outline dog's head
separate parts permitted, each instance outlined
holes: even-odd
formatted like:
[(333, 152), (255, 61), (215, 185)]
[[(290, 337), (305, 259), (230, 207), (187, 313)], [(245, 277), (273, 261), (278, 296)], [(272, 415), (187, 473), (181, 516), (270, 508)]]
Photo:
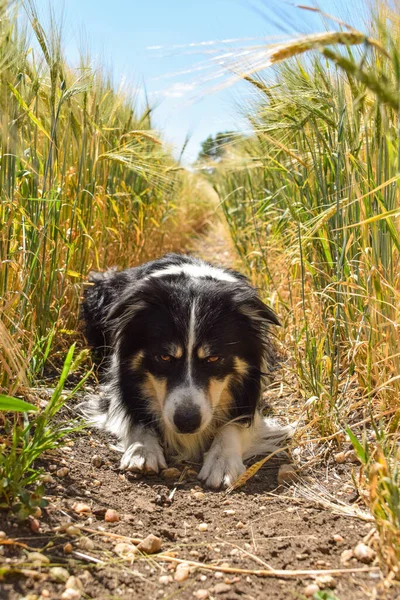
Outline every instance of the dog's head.
[(107, 319), (112, 326), (118, 361), (124, 379), (133, 381), (163, 427), (178, 434), (191, 434), (203, 431), (214, 418), (223, 419), (230, 411), (236, 389), (244, 385), (247, 380), (259, 382), (263, 360), (266, 328), (267, 324), (279, 324), (276, 315), (258, 297), (254, 289), (243, 279), (224, 281), (207, 278), (193, 278), (181, 273), (181, 276), (150, 277), (137, 282), (112, 308)]

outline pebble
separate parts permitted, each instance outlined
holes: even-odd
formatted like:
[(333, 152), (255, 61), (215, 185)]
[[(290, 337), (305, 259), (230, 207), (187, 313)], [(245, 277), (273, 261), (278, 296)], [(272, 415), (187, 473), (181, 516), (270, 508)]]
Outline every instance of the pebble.
[(120, 556), (128, 558), (132, 558), (137, 551), (137, 549), (135, 545), (128, 543), (124, 542), (120, 542), (115, 545), (114, 550), (115, 553)]
[(354, 557), (353, 550), (351, 549), (345, 549), (341, 554), (341, 562), (344, 564), (350, 561), (350, 559)]
[(104, 516), (104, 521), (109, 522), (118, 522), (120, 521), (120, 517), (118, 512), (116, 510), (112, 509), (107, 509)]
[(340, 534), (334, 534), (332, 538), (335, 543), (340, 544), (344, 543), (345, 540), (344, 539)]
[(228, 510), (223, 511), (226, 516), (232, 516), (236, 514), (236, 511), (232, 509), (228, 509)]
[(283, 464), (279, 467), (278, 476), (278, 486), (283, 484), (292, 482), (298, 480), (298, 475), (296, 470), (292, 464)]
[(91, 462), (94, 467), (99, 468), (103, 465), (103, 460), (101, 456), (99, 455), (93, 455), (91, 459)]
[(59, 477), (64, 477), (68, 475), (69, 471), (70, 470), (66, 467), (62, 467), (56, 471), (56, 475)]
[(239, 521), (236, 525), (236, 529), (242, 529), (246, 526), (245, 525), (243, 522)]
[(208, 524), (206, 523), (200, 523), (198, 526), (198, 530), (202, 532), (204, 532), (208, 530)]
[(307, 585), (304, 589), (304, 594), (306, 597), (310, 597), (314, 596), (314, 594), (320, 591), (320, 589), (318, 585), (314, 583)]
[(206, 600), (208, 597), (209, 599), (209, 593), (207, 589), (200, 589), (194, 592), (193, 591), (193, 596), (199, 600)]
[(324, 574), (317, 576), (315, 582), (321, 590), (322, 589), (329, 588), (333, 590), (336, 586), (336, 582), (333, 576), (328, 574), (324, 575)]
[(76, 513), (80, 514), (85, 513), (89, 513), (91, 512), (91, 508), (89, 505), (82, 502), (75, 502), (72, 507), (72, 508)]
[(61, 600), (80, 600), (81, 596), (81, 592), (72, 588), (68, 588), (60, 595)]
[(71, 543), (67, 542), (63, 547), (63, 549), (64, 553), (68, 554), (72, 553), (73, 548), (72, 547)]
[(344, 452), (340, 452), (336, 454), (334, 458), (335, 458), (335, 461), (337, 464), (341, 464), (345, 462), (346, 460), (346, 453)]
[(176, 582), (180, 582), (184, 581), (189, 578), (190, 569), (189, 565), (186, 563), (179, 563), (175, 570), (174, 579)]
[(49, 558), (42, 554), (38, 552), (29, 552), (27, 558), (29, 562), (32, 562), (33, 566), (40, 566), (44, 564), (49, 564), (50, 562)]
[(65, 531), (66, 534), (72, 537), (78, 536), (81, 534), (81, 530), (78, 527), (71, 525), (67, 527)]
[(195, 492), (193, 495), (193, 497), (197, 500), (201, 500), (205, 499), (206, 496), (204, 492)]
[(181, 474), (181, 472), (176, 468), (175, 469), (174, 467), (165, 469), (161, 472), (161, 476), (165, 479), (170, 480), (174, 480), (179, 478)]
[(80, 538), (78, 544), (80, 548), (86, 550), (90, 551), (94, 549), (94, 543), (92, 539), (88, 537), (84, 536)]
[(221, 579), (225, 577), (223, 576), (225, 576), (223, 572), (216, 571), (214, 574), (214, 577), (217, 579)]
[(362, 542), (359, 542), (355, 547), (353, 551), (354, 556), (361, 562), (367, 564), (371, 563), (375, 558), (376, 552), (368, 546)]
[(346, 460), (349, 462), (356, 463), (360, 463), (360, 462), (359, 458), (354, 450), (350, 450), (345, 453)]
[(38, 519), (34, 518), (32, 518), (31, 520), (30, 518), (30, 523), (29, 523), (31, 531), (34, 533), (38, 533), (40, 530), (40, 523)]
[(230, 591), (231, 589), (230, 585), (229, 585), (225, 583), (219, 583), (214, 586), (214, 593), (217, 594), (222, 594)]
[(160, 551), (161, 547), (161, 539), (153, 534), (149, 534), (138, 546), (137, 548), (141, 551), (147, 554), (153, 554)]
[(70, 576), (67, 581), (65, 585), (66, 589), (72, 589), (80, 591), (84, 590), (83, 589), (83, 585), (79, 578), (75, 576)]
[(159, 583), (163, 585), (168, 585), (168, 584), (173, 582), (173, 579), (171, 575), (164, 575), (159, 577)]
[(49, 572), (50, 575), (53, 580), (58, 581), (65, 582), (69, 579), (70, 575), (66, 568), (60, 567), (52, 567)]
[(5, 532), (4, 531), (0, 531), (0, 540), (3, 540), (7, 538), (7, 536)]

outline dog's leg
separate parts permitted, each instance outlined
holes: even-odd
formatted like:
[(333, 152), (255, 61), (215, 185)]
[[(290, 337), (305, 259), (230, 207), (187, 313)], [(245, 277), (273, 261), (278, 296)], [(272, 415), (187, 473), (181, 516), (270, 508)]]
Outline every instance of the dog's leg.
[(125, 449), (120, 465), (120, 469), (141, 472), (153, 472), (158, 473), (160, 469), (166, 468), (167, 466), (163, 451), (158, 435), (151, 429), (142, 425), (132, 427), (127, 436), (123, 441)]
[(203, 466), (198, 476), (208, 487), (217, 488), (230, 486), (245, 470), (244, 459), (260, 454), (266, 454), (277, 450), (285, 440), (293, 434), (294, 428), (290, 426), (282, 426), (273, 420), (264, 418), (257, 412), (254, 418), (253, 424), (248, 427), (234, 423), (226, 425), (219, 430), (209, 450), (205, 456)]
[(205, 456), (203, 466), (199, 474), (198, 478), (204, 482), (208, 487), (214, 488), (227, 487), (233, 483), (245, 470), (242, 455), (242, 444), (243, 428), (232, 423), (221, 428), (214, 439), (210, 449)]

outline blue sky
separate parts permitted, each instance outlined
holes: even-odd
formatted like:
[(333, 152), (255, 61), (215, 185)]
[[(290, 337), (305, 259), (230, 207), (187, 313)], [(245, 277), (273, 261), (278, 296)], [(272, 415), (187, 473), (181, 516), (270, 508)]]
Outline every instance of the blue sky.
[[(241, 82), (211, 94), (213, 88), (222, 86), (220, 78), (199, 83), (202, 78), (217, 73), (218, 68), (215, 64), (209, 69), (199, 69), (205, 62), (209, 65), (213, 51), (228, 52), (239, 46), (261, 44), (263, 38), (273, 38), (320, 30), (322, 26), (314, 14), (278, 0), (51, 0), (35, 0), (39, 11), (45, 21), (51, 5), (59, 16), (63, 12), (64, 47), (71, 64), (77, 64), (79, 48), (88, 47), (94, 66), (101, 64), (112, 70), (116, 87), (122, 79), (130, 88), (143, 90), (144, 84), (151, 104), (155, 104), (155, 127), (162, 131), (164, 139), (172, 144), (177, 155), (188, 133), (192, 135), (183, 159), (187, 164), (196, 158), (201, 142), (210, 134), (225, 130), (242, 129), (246, 126), (240, 118), (240, 108), (249, 101), (250, 87)], [(329, 13), (344, 15), (346, 4), (339, 0), (320, 0), (319, 5)], [(216, 44), (203, 45), (209, 41), (220, 41)], [(306, 0), (300, 4), (311, 4), (311, 0)], [(244, 40), (240, 42), (226, 41), (236, 39)]]

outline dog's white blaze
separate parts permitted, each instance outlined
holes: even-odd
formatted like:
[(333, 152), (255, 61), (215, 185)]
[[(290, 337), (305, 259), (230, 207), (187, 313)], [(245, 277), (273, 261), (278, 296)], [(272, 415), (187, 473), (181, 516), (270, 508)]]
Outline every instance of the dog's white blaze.
[(194, 278), (201, 278), (210, 277), (218, 280), (230, 282), (237, 282), (237, 279), (232, 274), (227, 272), (222, 269), (204, 264), (195, 264), (185, 263), (187, 264), (173, 265), (151, 273), (145, 278), (160, 277), (171, 275), (175, 275), (184, 274)]
[(187, 358), (187, 371), (188, 381), (190, 385), (192, 381), (192, 367), (193, 351), (195, 344), (195, 330), (196, 320), (195, 322), (196, 314), (196, 304), (194, 300), (190, 312), (189, 324), (188, 335)]

